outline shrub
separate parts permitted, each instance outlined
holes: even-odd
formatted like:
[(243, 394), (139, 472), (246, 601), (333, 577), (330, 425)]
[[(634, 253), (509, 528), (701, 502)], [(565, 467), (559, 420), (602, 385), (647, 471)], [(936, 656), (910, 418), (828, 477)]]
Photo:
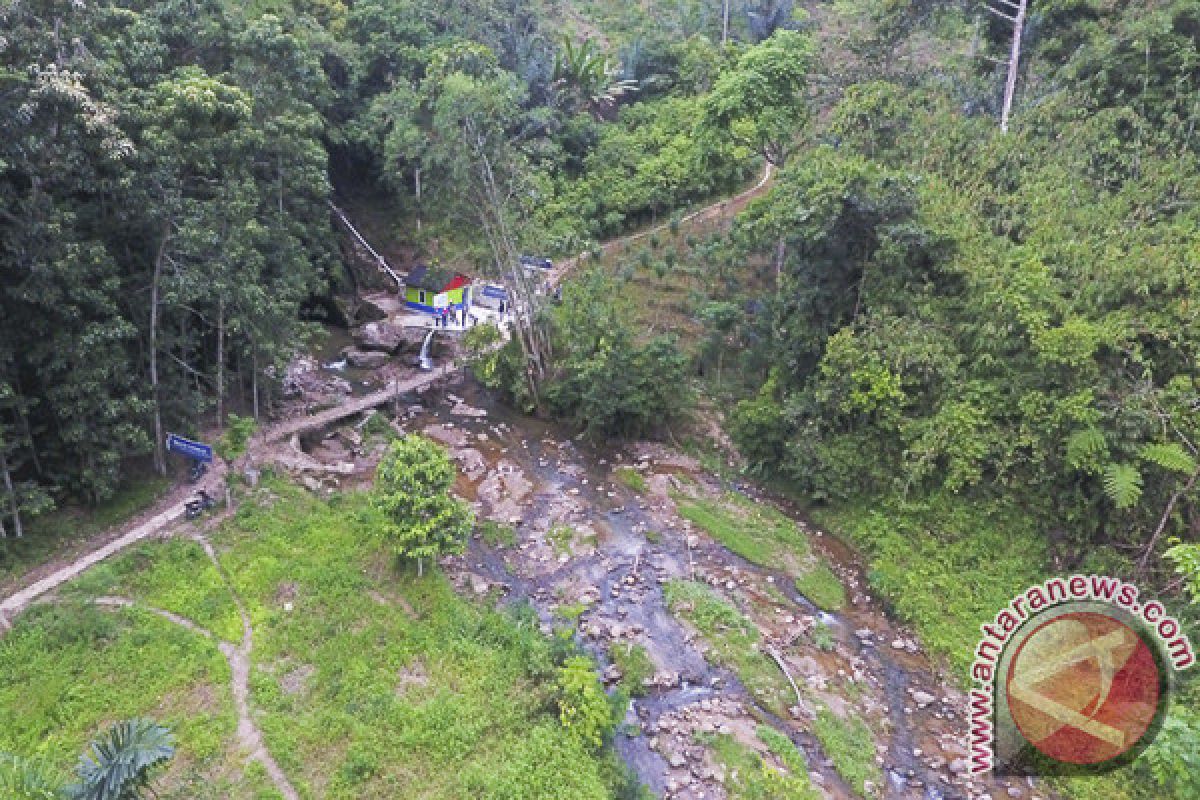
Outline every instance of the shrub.
[(615, 727), (613, 715), (608, 698), (603, 691), (591, 661), (583, 656), (572, 656), (560, 667), (557, 680), (558, 702), (561, 724), (588, 747), (599, 748)]
[(257, 422), (253, 418), (230, 414), (228, 418), (226, 430), (218, 442), (216, 450), (219, 456), (228, 461), (236, 459), (245, 453), (249, 440), (257, 428)]

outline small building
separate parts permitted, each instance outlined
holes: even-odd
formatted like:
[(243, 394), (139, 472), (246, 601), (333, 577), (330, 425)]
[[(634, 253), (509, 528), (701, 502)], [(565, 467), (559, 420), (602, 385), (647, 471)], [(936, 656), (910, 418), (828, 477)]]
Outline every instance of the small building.
[(469, 277), (462, 274), (420, 265), (410, 271), (405, 283), (405, 304), (409, 308), (427, 313), (436, 313), (445, 308), (465, 308), (471, 305), (471, 281)]
[(504, 313), (508, 310), (509, 298), (507, 289), (503, 286), (496, 284), (484, 284), (473, 298), (473, 304), (478, 307), (485, 308), (500, 313)]

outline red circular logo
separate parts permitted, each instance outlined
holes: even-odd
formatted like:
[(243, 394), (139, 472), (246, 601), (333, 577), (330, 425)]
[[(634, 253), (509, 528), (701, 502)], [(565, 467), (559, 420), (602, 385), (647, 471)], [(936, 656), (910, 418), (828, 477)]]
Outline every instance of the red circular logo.
[(1123, 622), (1100, 612), (1081, 611), (1062, 614), (1038, 626), (1023, 640), (1009, 663), (1005, 687), (1012, 718), (1024, 738), (1049, 758), (1072, 764), (1098, 764), (1121, 756), (1138, 744), (1155, 718), (1160, 700), (1160, 671), (1153, 652), (1139, 634)]

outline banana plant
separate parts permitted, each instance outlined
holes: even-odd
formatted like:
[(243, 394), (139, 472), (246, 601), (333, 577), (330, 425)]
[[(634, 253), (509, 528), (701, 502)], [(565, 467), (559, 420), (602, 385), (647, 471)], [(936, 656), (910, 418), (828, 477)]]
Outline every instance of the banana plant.
[(586, 110), (593, 114), (599, 114), (612, 109), (622, 97), (638, 90), (637, 81), (628, 79), (620, 79), (620, 66), (614, 66), (591, 38), (585, 38), (577, 45), (570, 36), (564, 36), (561, 49), (555, 56), (552, 78), (553, 85), (568, 101), (573, 111)]

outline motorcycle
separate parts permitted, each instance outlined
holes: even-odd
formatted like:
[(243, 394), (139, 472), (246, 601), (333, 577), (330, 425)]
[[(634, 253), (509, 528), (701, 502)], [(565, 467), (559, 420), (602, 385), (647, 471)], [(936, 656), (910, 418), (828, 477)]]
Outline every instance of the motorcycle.
[(207, 511), (215, 507), (216, 501), (204, 490), (200, 490), (197, 494), (197, 499), (189, 500), (185, 505), (185, 517), (189, 520), (194, 520), (200, 517)]

